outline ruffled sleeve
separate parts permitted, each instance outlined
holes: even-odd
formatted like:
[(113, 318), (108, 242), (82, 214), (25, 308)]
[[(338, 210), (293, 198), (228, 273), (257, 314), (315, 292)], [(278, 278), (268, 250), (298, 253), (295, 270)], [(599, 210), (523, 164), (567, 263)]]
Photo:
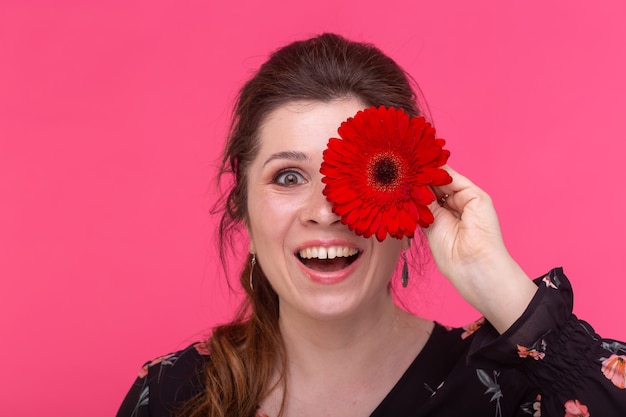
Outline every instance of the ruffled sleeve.
[(572, 287), (560, 268), (555, 268), (546, 275), (534, 281), (540, 287), (524, 313), (502, 336), (488, 323), (484, 324), (476, 333), (470, 349), (469, 363), (474, 367), (495, 369), (512, 368), (519, 370), (540, 393), (542, 415), (571, 417), (578, 416), (626, 416), (626, 344), (598, 336), (589, 324), (579, 319), (572, 313), (573, 302)]

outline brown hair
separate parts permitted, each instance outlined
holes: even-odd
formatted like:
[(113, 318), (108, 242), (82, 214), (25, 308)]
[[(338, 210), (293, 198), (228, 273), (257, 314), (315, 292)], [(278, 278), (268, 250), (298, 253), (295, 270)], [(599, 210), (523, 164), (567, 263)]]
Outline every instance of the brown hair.
[[(225, 248), (232, 244), (233, 235), (247, 220), (247, 172), (258, 151), (258, 130), (268, 114), (280, 106), (295, 100), (314, 100), (326, 102), (345, 97), (354, 97), (369, 105), (401, 108), (413, 116), (420, 115), (410, 77), (393, 60), (372, 45), (354, 42), (334, 34), (323, 34), (313, 38), (292, 43), (274, 52), (253, 77), (242, 87), (236, 103), (219, 174), (220, 179), (226, 174), (234, 175), (234, 182), (223, 202), (223, 212), (219, 229), (220, 253), (223, 263), (225, 259)], [(279, 311), (278, 298), (259, 266), (252, 268), (249, 256), (240, 277), (240, 282), (247, 295), (233, 323), (217, 327), (208, 343), (211, 357), (206, 369), (206, 390), (194, 402), (189, 404), (190, 416), (250, 417), (254, 414), (260, 402), (279, 385), (286, 393), (286, 354), (278, 323)], [(278, 370), (280, 377), (277, 383), (271, 384)], [(250, 272), (254, 273), (254, 286), (250, 285)]]

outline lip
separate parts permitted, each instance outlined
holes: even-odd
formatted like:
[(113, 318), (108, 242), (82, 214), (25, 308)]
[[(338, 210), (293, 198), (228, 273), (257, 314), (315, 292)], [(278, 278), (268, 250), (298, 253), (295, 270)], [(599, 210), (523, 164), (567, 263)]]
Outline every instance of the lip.
[(340, 283), (348, 279), (357, 267), (360, 262), (361, 256), (345, 268), (338, 271), (326, 272), (317, 271), (309, 268), (297, 259), (297, 253), (301, 250), (310, 247), (323, 246), (321, 247), (340, 246), (345, 246), (357, 249), (361, 253), (363, 252), (363, 248), (359, 247), (352, 242), (344, 240), (316, 240), (314, 241), (309, 241), (301, 245), (294, 251), (293, 255), (301, 271), (313, 282), (327, 285)]

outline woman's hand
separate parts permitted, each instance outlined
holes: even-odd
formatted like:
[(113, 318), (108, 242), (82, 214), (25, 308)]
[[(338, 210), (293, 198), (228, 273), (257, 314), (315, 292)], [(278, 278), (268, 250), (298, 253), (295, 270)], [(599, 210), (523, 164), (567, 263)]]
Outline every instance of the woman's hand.
[(429, 206), (435, 218), (434, 223), (424, 230), (436, 263), (442, 274), (448, 278), (463, 297), (484, 315), (499, 332), (503, 333), (524, 311), (535, 293), (537, 288), (509, 254), (503, 241), (497, 216), (490, 197), (468, 179), (448, 166), (444, 166), (454, 180), (449, 185), (438, 187), (434, 190), (438, 200)]

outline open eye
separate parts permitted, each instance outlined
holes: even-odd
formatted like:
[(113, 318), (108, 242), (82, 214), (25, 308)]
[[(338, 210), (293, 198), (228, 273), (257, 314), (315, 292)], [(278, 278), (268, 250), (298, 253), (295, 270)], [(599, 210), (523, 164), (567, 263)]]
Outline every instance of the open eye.
[(301, 184), (305, 181), (303, 177), (299, 172), (292, 170), (282, 170), (273, 178), (273, 182), (279, 185), (288, 187), (297, 185)]

